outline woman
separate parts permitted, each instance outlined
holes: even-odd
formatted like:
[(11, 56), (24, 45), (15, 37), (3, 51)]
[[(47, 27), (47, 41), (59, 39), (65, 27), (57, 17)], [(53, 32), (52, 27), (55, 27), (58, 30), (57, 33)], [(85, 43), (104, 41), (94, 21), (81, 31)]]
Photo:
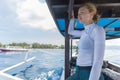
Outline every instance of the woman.
[(76, 70), (75, 74), (74, 74), (67, 79), (68, 80), (104, 80), (104, 78), (102, 74), (101, 75), (101, 70), (103, 62), (104, 53), (105, 47), (105, 32), (103, 28), (98, 26), (96, 23), (97, 23), (99, 16), (97, 13), (97, 10), (94, 4), (90, 3), (86, 3), (84, 4), (79, 8), (78, 13), (78, 18), (82, 24), (84, 24), (85, 29), (82, 31), (74, 30), (74, 21), (73, 19), (70, 21), (68, 33), (71, 35), (75, 36), (80, 37), (80, 40), (78, 44), (78, 53), (76, 65)]

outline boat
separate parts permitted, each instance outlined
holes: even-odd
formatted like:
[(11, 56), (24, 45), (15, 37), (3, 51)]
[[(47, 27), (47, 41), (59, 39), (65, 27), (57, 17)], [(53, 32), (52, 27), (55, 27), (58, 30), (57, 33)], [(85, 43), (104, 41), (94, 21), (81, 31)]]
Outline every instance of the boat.
[[(71, 17), (72, 10), (74, 7), (75, 13), (76, 11), (75, 16), (77, 13), (77, 11), (80, 5), (85, 2), (91, 2), (95, 3), (98, 8), (101, 12), (103, 12), (98, 24), (104, 27), (104, 28), (106, 32), (106, 40), (114, 39), (119, 38), (120, 38), (120, 17), (120, 9), (119, 11), (120, 5), (119, 0), (46, 0), (48, 7), (53, 17), (59, 31), (65, 38), (65, 64), (62, 76), (61, 75), (61, 80), (64, 80), (71, 75), (71, 74), (75, 72), (71, 70), (75, 67), (70, 67), (70, 61), (68, 60), (72, 60), (70, 53), (72, 54), (72, 47), (71, 48), (71, 53), (69, 49), (71, 43), (71, 47), (72, 45), (72, 40), (77, 39), (79, 39), (79, 37), (69, 36), (67, 32), (68, 31), (68, 27), (69, 21)], [(104, 61), (104, 69), (102, 71), (104, 75), (105, 79), (106, 80), (120, 80), (120, 66), (115, 64), (108, 61)], [(5, 80), (23, 80), (21, 79), (14, 79), (9, 76), (5, 74), (6, 69), (1, 71), (0, 70), (0, 74), (5, 78), (5, 77), (7, 78), (8, 77), (10, 79), (2, 79)], [(75, 29), (78, 30), (82, 30), (84, 29), (82, 25), (79, 23), (78, 23)], [(8, 69), (6, 70), (10, 69), (12, 68), (6, 68)], [(1, 48), (0, 50), (1, 52)], [(13, 68), (15, 67), (11, 67)], [(0, 77), (1, 79), (1, 75)]]
[(7, 46), (3, 48), (0, 48), (0, 52), (25, 52), (29, 50), (27, 49), (25, 49), (19, 46)]
[[(68, 30), (69, 20), (71, 19), (72, 15), (72, 11), (74, 8), (74, 14), (77, 15), (78, 9), (81, 4), (86, 2), (90, 2), (94, 3), (97, 7), (99, 12), (100, 12), (101, 16), (97, 24), (101, 27), (102, 25), (106, 32), (106, 40), (111, 40), (115, 39), (120, 38), (120, 8), (120, 1), (118, 0), (46, 0), (48, 7), (55, 22), (60, 33), (64, 36), (65, 40), (65, 64), (61, 80), (64, 80), (71, 75), (71, 74), (75, 72), (71, 69), (74, 68), (74, 64), (73, 67), (71, 67), (70, 62), (73, 62), (75, 61), (75, 59), (72, 61), (72, 43), (73, 45), (72, 41), (76, 39), (79, 39), (79, 37), (69, 36), (68, 34)], [(108, 61), (104, 61), (103, 69), (102, 70), (103, 75), (104, 73), (105, 80), (120, 80), (120, 66), (115, 64)], [(75, 28), (73, 29), (78, 30), (84, 30), (84, 26), (80, 23), (77, 23)], [(71, 46), (71, 53), (70, 50), (70, 44)], [(77, 16), (74, 17), (77, 18)]]

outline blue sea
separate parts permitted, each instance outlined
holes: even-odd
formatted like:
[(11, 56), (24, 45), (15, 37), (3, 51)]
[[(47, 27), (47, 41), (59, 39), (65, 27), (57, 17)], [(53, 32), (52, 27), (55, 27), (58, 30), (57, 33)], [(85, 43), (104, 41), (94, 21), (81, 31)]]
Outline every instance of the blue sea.
[[(11, 74), (11, 75), (16, 76), (25, 80), (60, 80), (61, 75), (63, 70), (64, 64), (64, 49), (33, 49), (29, 51), (28, 59), (29, 58), (30, 58), (34, 56), (37, 57), (34, 60), (23, 65), (11, 70), (6, 72), (6, 73)], [(0, 70), (1, 70), (16, 64), (24, 60), (24, 59), (26, 52), (11, 52), (7, 53), (0, 53)], [(106, 47), (105, 55), (104, 60), (107, 60), (116, 64), (120, 65), (120, 47)], [(75, 50), (74, 48), (73, 53)]]

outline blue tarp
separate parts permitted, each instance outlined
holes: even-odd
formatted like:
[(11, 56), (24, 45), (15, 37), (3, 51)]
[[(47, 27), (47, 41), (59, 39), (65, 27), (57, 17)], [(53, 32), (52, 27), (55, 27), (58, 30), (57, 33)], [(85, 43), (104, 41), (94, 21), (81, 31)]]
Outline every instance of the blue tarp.
[[(113, 38), (120, 37), (120, 19), (118, 18), (100, 18), (97, 24), (101, 27), (105, 27), (104, 28), (106, 31), (106, 36), (110, 38)], [(63, 19), (57, 19), (57, 22), (58, 28), (63, 35), (65, 35), (65, 20)], [(84, 28), (83, 24), (79, 23), (81, 22), (77, 20), (77, 22), (75, 19), (75, 29), (80, 30), (84, 29)]]

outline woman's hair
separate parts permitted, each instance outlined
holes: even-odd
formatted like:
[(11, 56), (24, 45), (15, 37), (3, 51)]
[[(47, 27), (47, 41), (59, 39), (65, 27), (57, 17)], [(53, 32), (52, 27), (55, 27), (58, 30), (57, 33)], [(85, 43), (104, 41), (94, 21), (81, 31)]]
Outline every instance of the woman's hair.
[(97, 22), (100, 17), (100, 15), (98, 14), (96, 6), (92, 3), (86, 3), (84, 4), (83, 4), (79, 7), (85, 7), (90, 11), (88, 12), (93, 12), (94, 13), (93, 18), (93, 20), (96, 24)]

